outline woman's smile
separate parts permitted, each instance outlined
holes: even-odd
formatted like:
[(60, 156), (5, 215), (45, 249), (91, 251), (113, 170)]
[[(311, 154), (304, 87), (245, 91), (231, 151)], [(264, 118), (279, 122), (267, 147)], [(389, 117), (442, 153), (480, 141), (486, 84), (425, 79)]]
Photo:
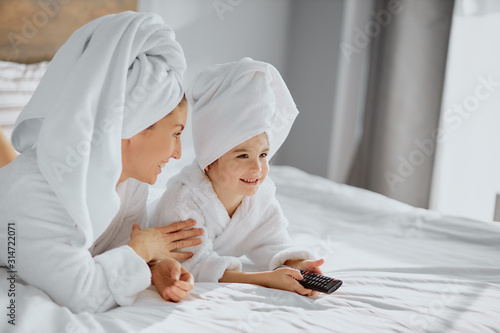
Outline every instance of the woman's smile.
[(162, 172), (163, 167), (169, 162), (167, 161), (162, 161), (160, 162), (159, 162), (157, 166), (158, 166), (158, 174)]

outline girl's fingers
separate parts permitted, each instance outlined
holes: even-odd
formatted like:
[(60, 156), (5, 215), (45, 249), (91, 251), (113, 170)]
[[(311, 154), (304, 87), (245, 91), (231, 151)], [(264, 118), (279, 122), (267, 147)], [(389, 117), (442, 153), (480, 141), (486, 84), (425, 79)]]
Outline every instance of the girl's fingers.
[[(301, 285), (298, 281), (294, 281), (294, 285), (293, 290), (294, 291), (299, 294), (305, 296), (314, 296), (319, 294), (319, 292), (309, 289), (308, 289)], [(301, 280), (304, 278), (303, 277), (299, 271), (294, 269), (289, 269), (286, 274), (291, 273), (289, 275), (297, 280)], [(288, 272), (291, 271), (293, 272)]]
[(311, 268), (308, 270), (309, 272), (323, 275), (322, 271), (318, 268), (320, 267), (315, 267)]
[(315, 272), (314, 271), (320, 266), (324, 263), (324, 259), (317, 259), (319, 260), (309, 261), (304, 262), (304, 266), (306, 269), (307, 270)]
[(303, 287), (300, 283), (296, 282), (294, 289), (295, 292), (301, 295), (308, 295), (312, 293), (313, 291), (311, 289), (307, 289)]
[(324, 259), (319, 259), (315, 261), (317, 264), (317, 266), (321, 266), (324, 262)]
[(296, 279), (297, 280), (302, 280), (303, 278), (299, 270), (291, 268), (283, 268), (283, 270), (286, 270), (286, 274)]

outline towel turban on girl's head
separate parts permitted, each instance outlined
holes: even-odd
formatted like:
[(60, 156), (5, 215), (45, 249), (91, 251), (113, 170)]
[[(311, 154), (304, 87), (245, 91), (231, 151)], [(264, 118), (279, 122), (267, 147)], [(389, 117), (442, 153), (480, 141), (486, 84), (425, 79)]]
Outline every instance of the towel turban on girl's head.
[(123, 12), (102, 17), (90, 22), (74, 32), (53, 58), (47, 71), (30, 101), (19, 116), (12, 137), (14, 147), (21, 152), (31, 148), (36, 148), (39, 169), (73, 219), (73, 223), (82, 230), (85, 244), (90, 245), (92, 241), (104, 231), (118, 210), (120, 202), (115, 189), (121, 173), (121, 140), (132, 137), (170, 113), (181, 100), (183, 95), (182, 80), (186, 65), (182, 49), (175, 39), (174, 33), (158, 15), (133, 12)]
[(269, 158), (273, 156), (285, 140), (298, 113), (297, 109), (290, 93), (280, 74), (272, 65), (246, 57), (236, 62), (211, 66), (199, 73), (191, 87), (186, 93), (188, 100), (192, 106), (193, 139), (197, 161), (202, 170), (234, 147), (259, 134), (265, 132), (270, 145)]

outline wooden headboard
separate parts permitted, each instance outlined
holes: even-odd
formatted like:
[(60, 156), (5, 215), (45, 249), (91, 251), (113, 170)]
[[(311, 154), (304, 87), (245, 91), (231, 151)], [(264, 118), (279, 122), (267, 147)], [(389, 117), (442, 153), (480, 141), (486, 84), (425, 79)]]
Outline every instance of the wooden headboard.
[(69, 37), (74, 31), (86, 23), (98, 17), (109, 14), (129, 10), (137, 11), (137, 0), (0, 0), (0, 60), (29, 64), (43, 61), (50, 60), (59, 48)]

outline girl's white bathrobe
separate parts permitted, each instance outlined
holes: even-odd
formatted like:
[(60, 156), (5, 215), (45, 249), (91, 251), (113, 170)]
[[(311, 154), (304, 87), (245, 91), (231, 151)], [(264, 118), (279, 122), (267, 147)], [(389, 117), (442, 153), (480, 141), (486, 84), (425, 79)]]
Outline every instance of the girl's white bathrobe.
[(276, 187), (269, 177), (261, 184), (255, 196), (245, 197), (231, 218), (214, 191), (211, 182), (201, 169), (195, 160), (191, 165), (186, 167), (168, 182), (168, 188), (158, 204), (150, 222), (154, 226), (167, 225), (181, 220), (196, 219), (196, 227), (204, 229), (201, 244), (184, 250), (195, 254), (181, 264), (192, 273), (196, 282), (217, 282), (223, 275), (226, 269), (240, 271), (242, 267), (241, 261), (237, 258), (245, 255), (261, 268), (272, 269), (282, 264), (289, 259), (312, 259), (312, 255), (308, 251), (296, 247), (292, 244), (286, 229), (289, 222), (284, 215), (275, 196)]
[[(120, 209), (105, 231), (100, 235), (94, 235), (97, 239), (90, 248), (85, 247), (82, 233), (71, 218), (38, 168), (35, 148), (31, 149), (18, 156), (13, 162), (0, 169), (0, 227), (0, 242), (2, 246), (0, 253), (0, 266), (6, 266), (11, 270), (17, 272), (17, 278), (46, 292), (59, 304), (64, 305), (74, 312), (101, 312), (115, 305), (130, 305), (138, 293), (148, 287), (151, 281), (151, 273), (147, 263), (127, 245), (133, 223), (139, 223), (143, 229), (147, 223), (146, 201), (148, 192), (147, 185), (134, 179), (130, 179), (118, 185), (117, 190), (121, 202)], [(7, 251), (7, 242), (15, 240), (15, 244), (10, 243), (12, 253)]]

